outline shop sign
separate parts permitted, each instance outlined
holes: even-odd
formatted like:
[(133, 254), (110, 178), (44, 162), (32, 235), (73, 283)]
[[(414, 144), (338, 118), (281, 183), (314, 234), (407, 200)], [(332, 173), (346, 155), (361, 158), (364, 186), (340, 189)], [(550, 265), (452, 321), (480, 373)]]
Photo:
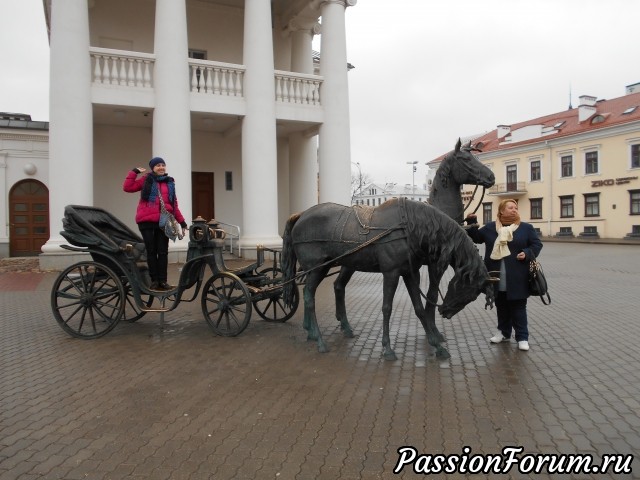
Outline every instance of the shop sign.
[(638, 179), (637, 175), (632, 177), (623, 177), (614, 179), (598, 180), (593, 180), (591, 185), (593, 189), (594, 188), (605, 186), (621, 185), (629, 183), (633, 180), (637, 180)]

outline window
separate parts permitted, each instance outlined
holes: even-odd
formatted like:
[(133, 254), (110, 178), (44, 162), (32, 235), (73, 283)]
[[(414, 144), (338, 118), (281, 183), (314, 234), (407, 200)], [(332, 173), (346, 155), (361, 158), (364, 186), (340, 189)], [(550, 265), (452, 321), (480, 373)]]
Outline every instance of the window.
[(600, 215), (599, 208), (599, 192), (594, 194), (584, 194), (585, 204), (585, 217), (592, 217)]
[(592, 152), (586, 152), (585, 157), (585, 174), (594, 174), (598, 173), (598, 154), (597, 150)]
[(573, 236), (572, 227), (560, 227), (559, 230), (559, 235), (564, 236)]
[(509, 192), (513, 192), (517, 191), (517, 165), (508, 165), (506, 168), (506, 176), (507, 180), (506, 191)]
[(574, 215), (574, 196), (573, 195), (569, 196), (560, 196), (560, 214), (561, 218), (572, 218)]
[(530, 166), (531, 170), (530, 175), (530, 180), (533, 181), (540, 181), (541, 179), (541, 164), (540, 160), (536, 160), (531, 162)]
[(630, 214), (633, 215), (640, 215), (640, 190), (631, 190), (630, 192), (629, 190), (630, 196)]
[(596, 226), (585, 226), (584, 229), (583, 234), (587, 236), (596, 236), (598, 235), (597, 228)]
[(225, 174), (225, 188), (228, 192), (233, 190), (233, 181), (232, 172), (230, 171), (226, 171)]
[(492, 203), (484, 203), (483, 206), (483, 223), (486, 224), (491, 221), (492, 221), (493, 217), (492, 212)]
[(534, 198), (530, 199), (530, 218), (533, 219), (541, 219), (543, 218), (542, 213), (542, 198), (537, 198), (533, 199)]
[(631, 145), (631, 168), (640, 168), (640, 144), (634, 144), (636, 145)]
[(571, 155), (567, 155), (569, 156), (562, 156), (561, 159), (561, 177), (572, 177), (573, 175), (573, 159)]

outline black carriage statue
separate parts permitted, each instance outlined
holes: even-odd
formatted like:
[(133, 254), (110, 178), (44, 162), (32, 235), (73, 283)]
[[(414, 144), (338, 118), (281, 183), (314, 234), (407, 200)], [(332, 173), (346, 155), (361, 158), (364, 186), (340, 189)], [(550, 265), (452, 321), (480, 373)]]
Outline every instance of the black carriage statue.
[[(223, 258), (225, 231), (217, 228), (215, 221), (207, 222), (198, 216), (189, 228), (189, 241), (186, 261), (182, 267), (177, 287), (168, 291), (156, 291), (149, 288), (151, 282), (147, 269), (145, 248), (142, 238), (111, 214), (101, 208), (71, 205), (65, 208), (62, 235), (71, 245), (63, 245), (64, 249), (91, 254), (91, 259), (73, 264), (60, 273), (52, 286), (51, 303), (53, 314), (63, 330), (72, 336), (85, 339), (98, 338), (113, 330), (120, 320), (133, 323), (149, 312), (165, 313), (173, 310), (183, 301), (190, 302), (195, 300), (202, 288), (201, 303), (204, 318), (214, 332), (223, 336), (237, 336), (248, 326), (253, 309), (266, 321), (285, 322), (294, 315), (298, 305), (297, 288), (293, 303), (285, 305), (282, 300), (282, 273), (279, 267), (280, 251), (258, 246), (256, 262), (238, 269), (228, 269)], [(273, 254), (273, 264), (269, 267), (264, 266), (265, 251)], [(204, 282), (207, 269), (213, 274)]]

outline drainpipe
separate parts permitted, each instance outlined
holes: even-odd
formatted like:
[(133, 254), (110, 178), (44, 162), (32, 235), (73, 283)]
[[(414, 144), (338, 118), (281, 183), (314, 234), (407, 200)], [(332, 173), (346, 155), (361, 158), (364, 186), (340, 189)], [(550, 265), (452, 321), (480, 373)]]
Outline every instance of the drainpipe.
[(554, 202), (553, 199), (553, 185), (552, 148), (548, 140), (545, 140), (545, 143), (548, 149), (549, 155), (549, 167), (550, 171), (549, 178), (549, 213), (548, 228), (549, 236), (552, 236), (551, 225), (552, 225), (553, 207)]

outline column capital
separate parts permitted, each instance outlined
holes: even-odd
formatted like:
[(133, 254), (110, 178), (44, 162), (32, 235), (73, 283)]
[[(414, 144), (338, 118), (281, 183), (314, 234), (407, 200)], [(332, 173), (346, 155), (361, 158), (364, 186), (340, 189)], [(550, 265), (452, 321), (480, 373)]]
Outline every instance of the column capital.
[(312, 35), (319, 35), (321, 32), (321, 24), (314, 19), (312, 20), (307, 20), (299, 18), (294, 18), (289, 21), (284, 29), (284, 33), (289, 34), (297, 32), (307, 32)]

